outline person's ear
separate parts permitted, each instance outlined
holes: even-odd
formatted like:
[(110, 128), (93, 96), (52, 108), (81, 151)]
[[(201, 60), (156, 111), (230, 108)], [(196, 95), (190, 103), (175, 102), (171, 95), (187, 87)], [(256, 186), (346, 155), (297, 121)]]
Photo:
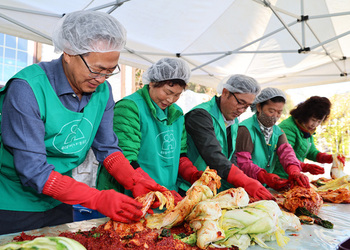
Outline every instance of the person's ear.
[(257, 112), (259, 112), (260, 114), (261, 110), (261, 104), (259, 103), (257, 104), (256, 105)]
[(226, 97), (229, 96), (230, 92), (225, 88), (223, 88), (222, 95), (222, 96)]
[(63, 52), (63, 57), (64, 63), (65, 61), (68, 65), (70, 63), (73, 57), (75, 57), (75, 55), (70, 55), (65, 52)]

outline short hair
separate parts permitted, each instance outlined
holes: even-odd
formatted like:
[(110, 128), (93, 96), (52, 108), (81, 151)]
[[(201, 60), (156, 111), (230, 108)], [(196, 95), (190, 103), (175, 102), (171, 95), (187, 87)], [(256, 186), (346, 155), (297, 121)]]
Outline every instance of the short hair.
[(306, 123), (309, 119), (313, 117), (322, 121), (323, 117), (325, 122), (329, 117), (331, 108), (331, 103), (329, 99), (325, 97), (316, 96), (312, 96), (305, 101), (299, 104), (293, 109), (290, 112), (291, 116), (299, 122), (304, 123)]

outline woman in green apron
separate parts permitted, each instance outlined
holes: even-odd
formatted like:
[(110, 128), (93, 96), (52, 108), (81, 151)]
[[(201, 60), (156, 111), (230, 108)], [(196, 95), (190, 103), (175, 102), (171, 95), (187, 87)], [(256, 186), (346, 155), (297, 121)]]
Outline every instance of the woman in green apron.
[[(119, 139), (119, 145), (135, 170), (148, 178), (155, 180), (159, 184), (172, 191), (176, 202), (182, 199), (178, 192), (177, 182), (178, 174), (191, 183), (197, 180), (201, 175), (202, 171), (198, 171), (187, 157), (186, 134), (183, 113), (180, 107), (175, 104), (186, 87), (190, 77), (190, 69), (186, 62), (178, 58), (163, 58), (151, 66), (143, 75), (143, 88), (117, 102), (114, 109), (114, 130)], [(117, 181), (102, 166), (97, 178), (97, 189), (109, 189), (113, 188), (122, 192), (125, 185), (124, 181)]]
[[(331, 103), (327, 97), (312, 96), (305, 101), (297, 105), (290, 113), (292, 115), (278, 125), (283, 130), (299, 161), (303, 172), (308, 172), (314, 175), (324, 174), (324, 168), (315, 164), (304, 163), (305, 158), (314, 161), (321, 163), (333, 163), (333, 158), (332, 154), (322, 153), (315, 147), (313, 134), (315, 134), (316, 128), (327, 120), (329, 116), (331, 107)], [(281, 166), (280, 161), (275, 161), (275, 173), (284, 178), (288, 178), (286, 173)], [(345, 164), (345, 157), (338, 155), (338, 159)]]
[(273, 173), (274, 171), (272, 163), (276, 160), (280, 161), (283, 167), (288, 174), (292, 183), (297, 182), (299, 186), (309, 187), (309, 181), (307, 177), (300, 173), (301, 169), (300, 164), (295, 155), (282, 130), (275, 124), (281, 116), (286, 100), (284, 92), (276, 88), (264, 88), (256, 98), (251, 108), (253, 112), (257, 112), (253, 116), (241, 122), (238, 131), (236, 143), (236, 148), (237, 164), (247, 175), (276, 190), (284, 188), (288, 185), (288, 180), (282, 179), (277, 175)]
[[(152, 181), (146, 179), (132, 168), (129, 162), (123, 155), (112, 127), (114, 103), (110, 84), (105, 79), (119, 72), (118, 60), (126, 39), (126, 31), (118, 21), (108, 14), (95, 11), (77, 11), (66, 15), (60, 20), (53, 35), (53, 41), (56, 51), (64, 51), (59, 59), (32, 65), (17, 73), (0, 92), (0, 118), (1, 123), (0, 144), (0, 215), (1, 221), (0, 234), (12, 233), (65, 223), (73, 221), (73, 210), (71, 205), (78, 204), (98, 211), (114, 220), (125, 222), (138, 221), (142, 215), (141, 204), (127, 196), (111, 190), (100, 191), (71, 178), (71, 170), (83, 162), (89, 149), (93, 149), (97, 160), (105, 165), (115, 178), (121, 178), (129, 183), (128, 188), (140, 190), (145, 193), (155, 190), (164, 190), (164, 188)], [(118, 168), (129, 169), (127, 176), (119, 175)]]

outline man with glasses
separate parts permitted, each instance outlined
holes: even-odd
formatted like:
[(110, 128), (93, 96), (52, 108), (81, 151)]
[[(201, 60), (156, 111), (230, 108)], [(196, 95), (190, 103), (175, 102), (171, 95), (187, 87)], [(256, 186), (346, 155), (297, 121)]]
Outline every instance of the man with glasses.
[[(208, 166), (213, 169), (217, 170), (218, 175), (222, 178), (221, 182), (222, 186), (220, 191), (234, 187), (244, 187), (248, 194), (256, 199), (273, 199), (271, 194), (260, 182), (245, 175), (234, 163), (234, 155), (238, 125), (238, 118), (253, 102), (260, 89), (256, 80), (250, 77), (243, 75), (233, 75), (226, 81), (221, 83), (218, 92), (222, 93), (220, 97), (216, 96), (209, 101), (198, 105), (185, 115), (185, 124), (188, 135), (188, 156), (195, 166), (202, 171)], [(182, 190), (187, 190), (189, 184), (179, 178), (179, 185)]]
[[(98, 211), (114, 220), (128, 223), (139, 220), (142, 215), (141, 204), (133, 199), (114, 190), (99, 191), (71, 178), (71, 171), (83, 162), (90, 148), (92, 148), (97, 160), (106, 168), (113, 177), (126, 183), (125, 188), (142, 195), (151, 191), (165, 191), (166, 189), (136, 172), (124, 156), (118, 144), (118, 139), (113, 130), (114, 102), (110, 85), (105, 79), (119, 72), (118, 60), (126, 39), (126, 31), (118, 21), (106, 13), (95, 11), (77, 11), (66, 15), (59, 21), (53, 34), (53, 42), (56, 52), (64, 52), (59, 59), (32, 65), (17, 73), (0, 92), (1, 121), (0, 196), (0, 213), (1, 221), (0, 234), (17, 232), (72, 222), (73, 218), (72, 205), (79, 204)], [(124, 169), (123, 174), (119, 174), (120, 169)]]

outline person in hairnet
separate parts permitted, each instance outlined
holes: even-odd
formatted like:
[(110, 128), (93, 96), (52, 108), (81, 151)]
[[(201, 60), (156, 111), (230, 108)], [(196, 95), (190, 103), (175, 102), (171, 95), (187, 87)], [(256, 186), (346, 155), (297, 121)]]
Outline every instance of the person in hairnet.
[[(251, 117), (241, 122), (238, 129), (236, 144), (236, 153), (238, 167), (249, 176), (259, 181), (276, 190), (280, 190), (289, 187), (289, 181), (293, 186), (296, 182), (300, 186), (305, 187), (309, 187), (309, 182), (308, 177), (301, 173), (301, 168), (299, 160), (296, 157), (293, 149), (289, 143), (284, 132), (275, 124), (282, 114), (286, 99), (284, 92), (276, 88), (264, 88), (261, 92), (255, 99), (251, 108), (255, 114)], [(279, 160), (284, 169), (288, 174), (289, 180), (280, 178), (278, 175), (274, 174), (273, 163), (274, 160)]]
[[(290, 117), (281, 122), (278, 126), (283, 130), (297, 157), (301, 164), (302, 172), (308, 172), (314, 175), (324, 174), (324, 168), (316, 164), (304, 163), (305, 158), (321, 163), (333, 163), (333, 155), (331, 154), (321, 152), (315, 147), (313, 134), (315, 133), (317, 127), (326, 121), (330, 115), (331, 107), (331, 103), (329, 99), (325, 97), (313, 96), (300, 103), (290, 111)], [(284, 170), (279, 161), (275, 161), (274, 173), (284, 178), (288, 178), (287, 174)], [(345, 157), (342, 155), (337, 155), (337, 158), (345, 165)]]
[[(185, 115), (185, 124), (188, 135), (188, 157), (201, 172), (208, 166), (217, 171), (218, 175), (222, 178), (221, 182), (222, 186), (220, 191), (235, 187), (242, 187), (246, 190), (248, 194), (256, 199), (273, 199), (271, 193), (258, 181), (249, 177), (240, 170), (235, 164), (234, 155), (238, 125), (238, 118), (253, 102), (260, 89), (259, 85), (254, 78), (239, 74), (230, 76), (219, 84), (218, 91), (222, 96), (214, 96), (210, 101), (200, 104), (194, 108)], [(180, 188), (185, 191), (189, 188), (189, 184), (180, 179), (179, 184)]]
[[(134, 169), (146, 178), (151, 178), (159, 184), (169, 189), (172, 193), (176, 202), (182, 200), (181, 196), (177, 193), (178, 189), (176, 183), (178, 174), (191, 183), (195, 182), (201, 175), (203, 171), (198, 171), (187, 157), (186, 133), (184, 125), (184, 120), (183, 113), (180, 107), (175, 104), (186, 87), (189, 80), (191, 71), (187, 63), (183, 60), (179, 58), (162, 58), (151, 66), (142, 76), (143, 88), (117, 102), (114, 109), (114, 130), (119, 139), (119, 144), (123, 151), (126, 157), (131, 163)], [(97, 181), (97, 187), (100, 189), (109, 189), (113, 188), (120, 191), (120, 187), (117, 182), (105, 169), (101, 168)]]
[(126, 188), (137, 194), (147, 193), (151, 190), (162, 190), (166, 189), (153, 181), (145, 178), (133, 168), (123, 154), (118, 144), (118, 139), (113, 130), (113, 114), (114, 103), (110, 84), (105, 80), (119, 72), (118, 62), (121, 50), (126, 42), (126, 32), (123, 26), (113, 17), (105, 13), (94, 11), (77, 11), (66, 15), (59, 21), (53, 34), (53, 42), (56, 52), (64, 51), (59, 59), (48, 62), (43, 62), (26, 67), (10, 79), (0, 93), (0, 104), (2, 116), (1, 124), (0, 211), (1, 223), (0, 234), (15, 232), (56, 225), (73, 221), (73, 204), (80, 204), (88, 208), (96, 210), (116, 221), (127, 222), (137, 221), (142, 217), (141, 204), (129, 197), (114, 190), (99, 191), (71, 178), (71, 170), (83, 162), (91, 146), (98, 161), (106, 167), (113, 177), (126, 183)]

